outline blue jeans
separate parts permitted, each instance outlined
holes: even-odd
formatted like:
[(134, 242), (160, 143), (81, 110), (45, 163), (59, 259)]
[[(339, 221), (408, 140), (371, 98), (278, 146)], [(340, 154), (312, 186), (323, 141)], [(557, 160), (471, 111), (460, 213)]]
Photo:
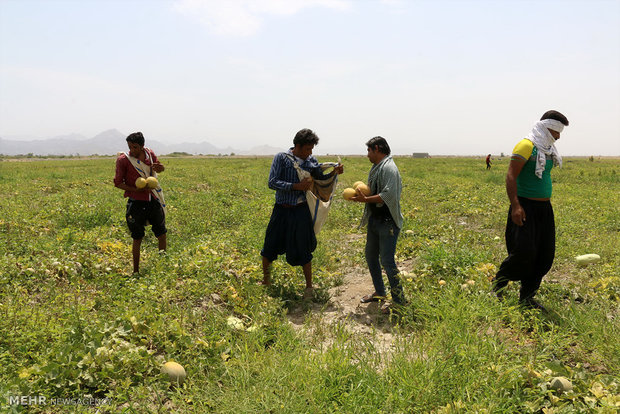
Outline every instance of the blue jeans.
[(399, 277), (399, 272), (394, 259), (396, 249), (396, 245), (400, 230), (395, 224), (391, 217), (383, 218), (378, 218), (371, 215), (369, 219), (365, 252), (366, 259), (372, 279), (376, 294), (382, 296), (386, 296), (385, 287), (383, 279), (381, 265), (386, 272), (390, 286), (393, 301), (398, 304), (405, 304), (405, 299)]

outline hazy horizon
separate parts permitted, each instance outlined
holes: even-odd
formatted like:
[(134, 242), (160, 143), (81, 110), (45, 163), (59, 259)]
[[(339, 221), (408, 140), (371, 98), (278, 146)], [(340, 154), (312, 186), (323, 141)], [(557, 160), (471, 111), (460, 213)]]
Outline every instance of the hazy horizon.
[[(67, 139), (73, 135), (80, 135), (80, 141), (87, 141), (94, 137), (87, 137), (80, 134), (65, 134), (60, 136), (44, 138), (28, 137), (4, 137), (0, 136), (0, 139), (4, 139), (14, 141), (32, 142), (33, 141), (46, 141), (61, 138)], [(333, 155), (348, 156), (355, 156), (366, 157), (365, 151), (349, 152), (344, 151), (332, 152), (321, 151), (321, 145), (317, 145), (314, 149), (313, 154), (317, 156)], [(219, 150), (226, 150), (231, 148), (235, 151), (247, 151), (256, 147), (266, 146), (275, 148), (278, 152), (286, 150), (293, 145), (291, 143), (282, 147), (277, 147), (267, 144), (256, 144), (246, 148), (218, 147)], [(470, 154), (432, 153), (428, 153), (431, 157), (484, 157), (489, 153), (483, 152), (484, 153)], [(596, 154), (571, 154), (565, 153), (562, 157), (591, 157), (620, 158), (620, 154), (612, 154), (608, 155)], [(145, 146), (149, 147), (149, 141), (161, 143), (168, 145), (182, 143), (193, 144), (182, 140), (172, 143), (154, 139), (146, 139)], [(411, 156), (415, 153), (427, 153), (426, 151), (397, 152), (393, 150), (392, 156)], [(491, 153), (492, 157), (509, 156), (511, 152), (510, 149), (507, 151), (503, 151), (496, 153)], [(261, 156), (259, 157), (270, 156), (265, 154), (243, 154), (237, 153), (236, 156)], [(217, 156), (218, 154), (209, 153), (191, 154), (192, 155), (202, 155), (204, 156), (213, 155)], [(229, 153), (220, 152), (219, 155), (229, 155)], [(42, 156), (54, 156), (54, 154), (48, 154)], [(84, 154), (77, 154), (80, 156), (89, 156)], [(0, 148), (0, 154), (2, 154), (2, 148)], [(117, 150), (124, 150), (124, 147)], [(68, 155), (76, 155), (74, 154), (65, 154)], [(165, 152), (160, 155), (165, 155)]]
[(385, 136), (396, 155), (417, 152), (451, 155), (508, 154), (546, 110), (557, 109), (571, 120), (557, 144), (560, 154), (571, 156), (620, 156), (620, 2), (612, 0), (469, 1), (329, 0), (175, 0), (144, 1), (0, 0), (0, 138), (42, 139), (75, 133), (90, 138), (112, 128), (126, 133), (142, 131), (148, 139), (168, 144), (208, 142), (216, 147), (246, 149), (261, 145), (287, 149), (299, 128), (311, 128), (321, 137), (316, 154), (364, 154), (364, 142), (375, 135)]

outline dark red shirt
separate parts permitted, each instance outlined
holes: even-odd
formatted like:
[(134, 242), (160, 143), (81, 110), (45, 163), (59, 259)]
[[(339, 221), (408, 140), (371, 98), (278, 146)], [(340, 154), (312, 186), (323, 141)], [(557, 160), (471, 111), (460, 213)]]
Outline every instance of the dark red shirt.
[[(125, 154), (123, 153), (116, 159), (116, 173), (114, 179), (114, 185), (116, 186), (119, 184), (124, 183), (135, 188), (135, 182), (141, 175), (131, 163)], [(124, 197), (129, 197), (136, 200), (150, 201), (152, 196), (150, 191), (135, 192), (129, 191), (124, 191)], [(158, 162), (157, 156), (149, 149), (145, 147), (146, 158), (144, 162), (147, 166), (152, 166), (154, 162)]]

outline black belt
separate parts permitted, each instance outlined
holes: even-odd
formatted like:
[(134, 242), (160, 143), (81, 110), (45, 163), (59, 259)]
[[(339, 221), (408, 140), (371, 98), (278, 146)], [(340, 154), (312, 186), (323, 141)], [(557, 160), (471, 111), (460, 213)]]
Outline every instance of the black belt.
[(304, 205), (307, 205), (307, 202), (303, 202), (295, 205), (289, 204), (277, 204), (280, 206), (284, 208), (293, 208)]

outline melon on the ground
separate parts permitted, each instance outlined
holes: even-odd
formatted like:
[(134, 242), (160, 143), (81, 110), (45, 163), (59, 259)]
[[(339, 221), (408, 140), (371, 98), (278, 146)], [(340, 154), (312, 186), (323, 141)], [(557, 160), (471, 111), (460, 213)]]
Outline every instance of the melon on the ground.
[(597, 254), (584, 254), (586, 255), (581, 255), (574, 258), (579, 266), (585, 266), (589, 264), (598, 263), (601, 259), (599, 255)]
[(179, 364), (173, 361), (167, 361), (161, 369), (161, 372), (168, 375), (169, 379), (174, 383), (182, 384), (186, 377), (186, 372), (184, 368)]
[(573, 390), (573, 386), (572, 384), (567, 378), (563, 377), (554, 377), (551, 382), (550, 384), (550, 388), (557, 391), (566, 392)]

